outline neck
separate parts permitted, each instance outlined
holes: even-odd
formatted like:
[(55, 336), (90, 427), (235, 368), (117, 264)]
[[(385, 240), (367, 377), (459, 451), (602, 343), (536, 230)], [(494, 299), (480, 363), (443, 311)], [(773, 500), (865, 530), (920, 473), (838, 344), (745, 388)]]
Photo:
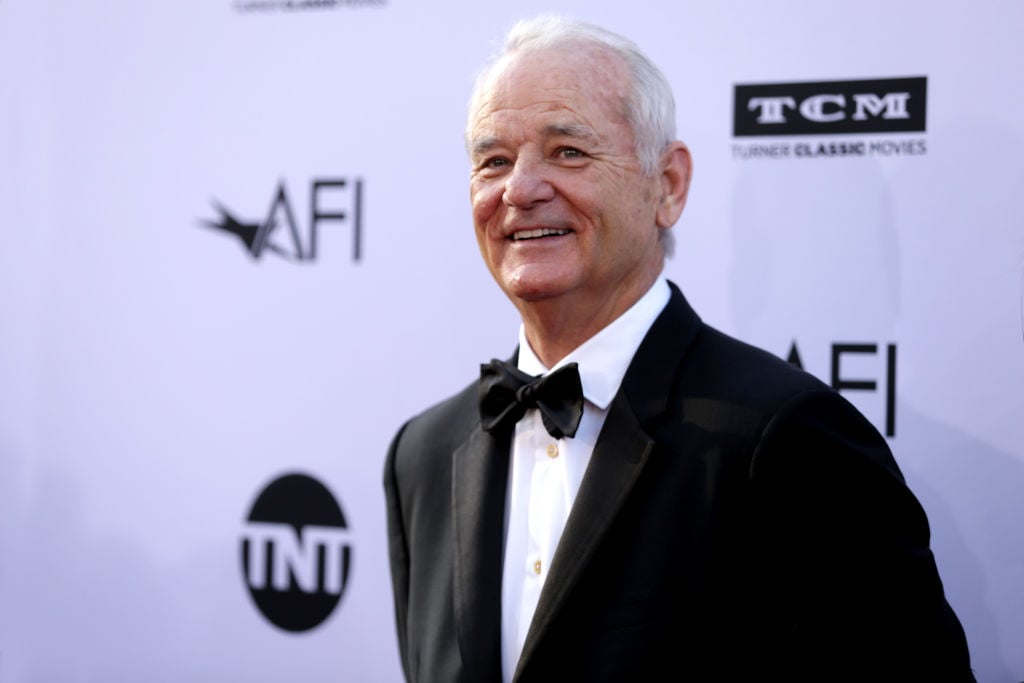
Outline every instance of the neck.
[(536, 301), (518, 302), (517, 307), (521, 315), (527, 339), (535, 354), (546, 367), (551, 368), (570, 353), (613, 322), (643, 297), (657, 279), (660, 270), (634, 287), (623, 288), (613, 296), (587, 305), (568, 295)]

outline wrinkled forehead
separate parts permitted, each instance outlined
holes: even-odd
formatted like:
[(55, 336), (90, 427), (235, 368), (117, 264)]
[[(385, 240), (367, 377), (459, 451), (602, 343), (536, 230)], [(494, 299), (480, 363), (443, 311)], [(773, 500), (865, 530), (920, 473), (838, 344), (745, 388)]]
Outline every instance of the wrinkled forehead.
[(540, 105), (563, 105), (572, 108), (585, 105), (606, 109), (609, 116), (626, 118), (627, 106), (630, 96), (630, 82), (627, 69), (619, 56), (606, 47), (584, 42), (580, 42), (547, 48), (538, 48), (508, 54), (498, 60), (481, 81), (470, 104), (467, 129), (471, 132), (481, 118), (486, 118), (497, 109), (525, 109)]

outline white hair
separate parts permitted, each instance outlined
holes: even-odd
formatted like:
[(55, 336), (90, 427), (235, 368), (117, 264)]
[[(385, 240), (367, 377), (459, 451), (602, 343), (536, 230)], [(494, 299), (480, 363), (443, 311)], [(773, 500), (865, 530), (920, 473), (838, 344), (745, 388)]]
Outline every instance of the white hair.
[[(534, 18), (518, 21), (508, 33), (501, 50), (486, 66), (477, 78), (470, 101), (470, 117), (492, 73), (506, 58), (514, 54), (562, 47), (581, 43), (595, 45), (609, 50), (621, 59), (630, 77), (630, 91), (623, 105), (625, 117), (633, 132), (635, 151), (644, 173), (656, 173), (659, 169), (662, 154), (676, 138), (675, 103), (671, 88), (665, 76), (631, 40), (595, 25), (550, 14), (543, 14)], [(661, 240), (666, 256), (671, 255), (673, 244), (671, 230), (661, 230)], [(467, 149), (469, 142), (469, 134), (467, 126)]]
[(577, 43), (590, 43), (609, 49), (622, 60), (630, 76), (631, 93), (624, 104), (627, 120), (633, 130), (637, 155), (646, 173), (653, 173), (658, 169), (660, 158), (666, 147), (676, 139), (675, 104), (670, 85), (663, 74), (632, 41), (598, 26), (550, 14), (544, 14), (534, 18), (518, 21), (507, 34), (502, 51), (488, 64), (478, 78), (471, 101), (475, 102), (494, 68), (506, 57), (516, 53), (561, 47)]

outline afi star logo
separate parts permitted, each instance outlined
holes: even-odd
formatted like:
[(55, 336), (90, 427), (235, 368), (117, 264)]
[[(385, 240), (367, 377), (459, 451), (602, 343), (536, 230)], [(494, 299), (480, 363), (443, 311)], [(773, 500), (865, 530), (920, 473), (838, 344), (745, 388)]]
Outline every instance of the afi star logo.
[(359, 261), (361, 257), (361, 245), (362, 179), (336, 179), (313, 179), (310, 184), (308, 223), (299, 221), (283, 180), (279, 182), (272, 196), (269, 208), (262, 220), (249, 220), (241, 218), (215, 199), (212, 203), (218, 215), (214, 220), (202, 220), (203, 225), (233, 235), (239, 239), (253, 259), (259, 260), (266, 251), (291, 261), (310, 262), (317, 259), (319, 229), (324, 222), (347, 223), (352, 226), (352, 261)]

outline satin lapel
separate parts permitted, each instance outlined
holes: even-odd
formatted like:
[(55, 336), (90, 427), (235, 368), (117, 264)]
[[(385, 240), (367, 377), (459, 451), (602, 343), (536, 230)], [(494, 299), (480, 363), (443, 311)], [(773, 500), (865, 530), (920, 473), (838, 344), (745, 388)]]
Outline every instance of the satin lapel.
[(528, 632), (517, 673), (522, 670), (589, 562), (628, 496), (648, 459), (654, 443), (643, 431), (624, 397), (620, 393), (611, 404), (601, 438), (597, 444), (553, 559), (551, 569)]
[(463, 446), (453, 453), (452, 503), (454, 538), (454, 611), (465, 676), (468, 681), (501, 680), (500, 634), (501, 622), (501, 588), (505, 501), (509, 455), (509, 438), (495, 438), (478, 427)]
[(700, 329), (700, 320), (675, 285), (671, 285), (672, 295), (667, 307), (655, 322), (636, 354), (612, 404), (552, 562), (551, 571), (542, 590), (517, 669), (516, 678), (525, 670), (530, 658), (578, 581), (628, 497), (648, 460), (655, 444), (644, 427), (659, 418), (665, 411), (684, 356)]

